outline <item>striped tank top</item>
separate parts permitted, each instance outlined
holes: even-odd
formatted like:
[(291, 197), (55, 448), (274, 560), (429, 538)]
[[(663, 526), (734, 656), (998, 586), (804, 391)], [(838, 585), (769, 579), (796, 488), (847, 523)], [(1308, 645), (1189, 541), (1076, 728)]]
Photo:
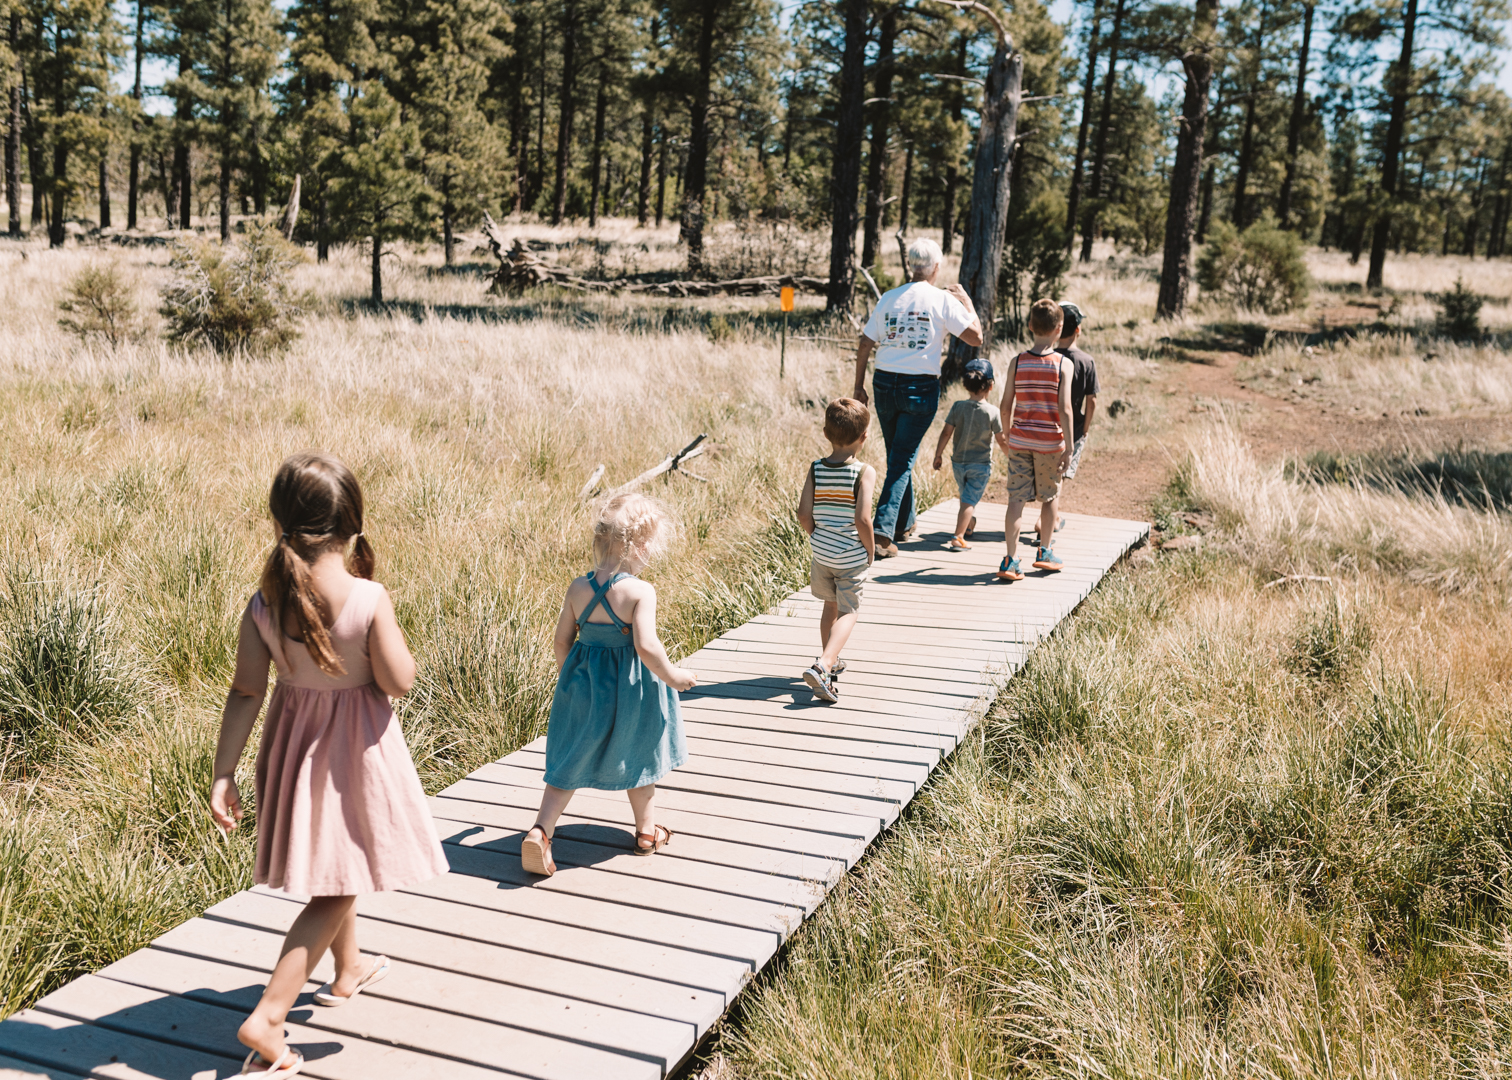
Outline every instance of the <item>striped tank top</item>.
[(860, 478), (865, 467), (859, 460), (853, 458), (841, 465), (829, 465), (821, 458), (812, 463), (814, 486), (813, 513), (815, 525), (811, 538), (813, 560), (833, 569), (851, 569), (866, 566), (868, 559), (866, 550), (859, 538), (855, 523), (857, 491)]
[(1059, 453), (1065, 449), (1064, 433), (1060, 425), (1059, 404), (1060, 368), (1064, 358), (1053, 350), (1044, 356), (1027, 351), (1017, 355), (1014, 379), (1014, 408), (1008, 442), (1010, 449), (1046, 453)]

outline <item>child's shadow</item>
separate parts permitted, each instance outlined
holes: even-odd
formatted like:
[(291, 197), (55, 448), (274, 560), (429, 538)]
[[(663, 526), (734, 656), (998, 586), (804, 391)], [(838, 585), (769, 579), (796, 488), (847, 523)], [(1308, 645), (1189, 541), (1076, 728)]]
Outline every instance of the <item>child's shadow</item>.
[[(631, 854), (635, 841), (631, 829), (581, 822), (559, 824), (553, 837), (552, 856), (559, 865), (585, 867), (599, 865), (619, 856)], [(525, 832), (517, 832), (484, 842), (464, 844), (465, 839), (484, 831), (480, 826), (465, 829), (445, 838), (444, 842), (477, 850), (519, 857)]]

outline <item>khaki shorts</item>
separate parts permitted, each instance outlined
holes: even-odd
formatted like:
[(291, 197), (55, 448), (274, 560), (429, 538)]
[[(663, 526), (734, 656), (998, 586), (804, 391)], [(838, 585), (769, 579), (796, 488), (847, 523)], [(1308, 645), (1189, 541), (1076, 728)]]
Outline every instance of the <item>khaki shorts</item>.
[(843, 615), (855, 612), (859, 609), (860, 600), (869, 567), (865, 566), (847, 569), (835, 569), (814, 560), (811, 564), (810, 584), (813, 595), (822, 601), (837, 603), (839, 614)]
[(1048, 502), (1058, 497), (1060, 482), (1059, 470), (1060, 452), (1043, 453), (1020, 450), (1014, 450), (1007, 454), (1007, 495), (1011, 502)]

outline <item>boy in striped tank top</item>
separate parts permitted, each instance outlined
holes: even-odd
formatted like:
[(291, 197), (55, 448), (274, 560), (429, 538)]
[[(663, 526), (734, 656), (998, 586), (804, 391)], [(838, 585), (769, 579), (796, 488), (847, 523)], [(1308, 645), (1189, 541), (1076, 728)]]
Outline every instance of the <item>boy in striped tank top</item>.
[(856, 458), (866, 439), (870, 420), (869, 407), (853, 398), (838, 398), (827, 406), (823, 433), (831, 445), (831, 454), (811, 463), (797, 510), (798, 521), (811, 538), (811, 592), (823, 603), (820, 626), (822, 653), (802, 675), (818, 699), (831, 703), (839, 699), (837, 680), (845, 665), (838, 657), (855, 625), (864, 582), (876, 552), (870, 513), (876, 470)]
[(1029, 322), (1035, 345), (1011, 361), (1000, 411), (1007, 428), (1008, 506), (1005, 522), (1006, 553), (996, 574), (1000, 580), (1017, 581), (1024, 577), (1016, 554), (1019, 540), (1019, 521), (1026, 503), (1036, 500), (1042, 504), (1039, 532), (1042, 541), (1032, 566), (1045, 571), (1059, 571), (1064, 566), (1048, 545), (1055, 532), (1060, 479), (1070, 464), (1073, 448), (1069, 434), (1073, 431), (1070, 400), (1073, 363), (1055, 350), (1063, 319), (1062, 307), (1053, 300), (1041, 299), (1032, 305)]

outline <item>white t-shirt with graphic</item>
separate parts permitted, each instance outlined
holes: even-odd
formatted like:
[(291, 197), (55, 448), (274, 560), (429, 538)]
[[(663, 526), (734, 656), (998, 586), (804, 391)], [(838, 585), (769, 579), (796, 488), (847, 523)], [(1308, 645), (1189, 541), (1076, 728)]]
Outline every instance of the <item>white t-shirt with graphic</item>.
[(866, 337), (876, 342), (876, 370), (902, 374), (939, 376), (946, 333), (959, 335), (972, 324), (973, 318), (962, 303), (945, 290), (921, 281), (907, 284), (884, 293), (872, 313), (863, 331)]

